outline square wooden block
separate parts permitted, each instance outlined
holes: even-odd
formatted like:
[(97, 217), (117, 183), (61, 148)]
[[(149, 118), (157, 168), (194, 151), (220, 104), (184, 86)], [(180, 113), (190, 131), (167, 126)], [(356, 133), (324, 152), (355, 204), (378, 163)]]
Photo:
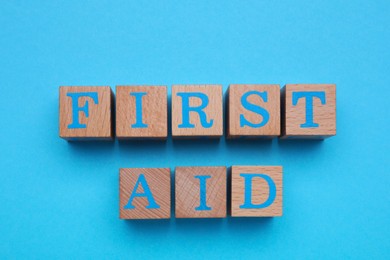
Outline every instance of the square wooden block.
[(220, 137), (223, 135), (223, 110), (222, 85), (174, 85), (172, 88), (172, 133), (173, 137), (197, 137), (201, 136)]
[(175, 214), (177, 218), (222, 218), (226, 217), (226, 195), (227, 178), (226, 167), (176, 167), (175, 174)]
[(112, 113), (111, 108), (113, 100), (113, 95), (110, 87), (106, 86), (102, 87), (86, 86), (61, 86), (59, 89), (59, 125), (60, 137), (69, 140), (113, 140), (112, 121)]
[(228, 138), (243, 137), (275, 137), (280, 135), (280, 85), (230, 85), (228, 91)]
[(69, 141), (82, 140), (112, 140), (114, 136), (112, 128), (112, 113), (111, 108), (114, 98), (110, 87), (75, 86), (69, 87), (63, 85), (60, 89), (60, 137)]
[(282, 125), (282, 138), (321, 139), (336, 135), (336, 86), (333, 84), (288, 84), (282, 90)]
[(166, 86), (117, 86), (116, 91), (116, 134), (119, 139), (144, 138), (152, 138), (163, 139), (167, 138), (167, 90)]
[(120, 219), (165, 219), (170, 218), (171, 200), (171, 183), (170, 168), (120, 168), (120, 190)]
[(281, 166), (232, 166), (231, 171), (232, 194), (231, 197), (231, 211), (232, 217), (265, 217), (282, 216), (282, 192), (283, 188), (282, 181), (282, 172), (283, 170)]

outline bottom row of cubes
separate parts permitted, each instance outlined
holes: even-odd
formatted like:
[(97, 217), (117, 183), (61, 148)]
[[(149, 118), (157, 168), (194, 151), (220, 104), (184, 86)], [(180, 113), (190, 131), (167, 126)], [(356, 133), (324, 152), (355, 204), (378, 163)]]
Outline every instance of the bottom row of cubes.
[[(283, 168), (279, 166), (232, 166), (227, 173), (227, 167), (175, 167), (174, 180), (175, 218), (223, 218), (227, 216), (229, 200), (231, 217), (265, 217), (282, 216), (282, 176)], [(120, 168), (120, 219), (165, 219), (171, 217), (171, 195), (172, 189), (170, 168)]]

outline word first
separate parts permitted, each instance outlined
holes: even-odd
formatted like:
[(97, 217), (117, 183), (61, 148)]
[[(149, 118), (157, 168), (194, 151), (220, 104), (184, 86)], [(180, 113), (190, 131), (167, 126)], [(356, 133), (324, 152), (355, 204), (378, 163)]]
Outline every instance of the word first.
[[(320, 139), (336, 135), (336, 86), (332, 84), (289, 84), (280, 89), (279, 85), (230, 85), (224, 102), (222, 85), (174, 85), (171, 89), (171, 106), (168, 110), (167, 86), (116, 86), (116, 99), (110, 87), (94, 87), (88, 86), (60, 87), (60, 100), (59, 121), (60, 137), (69, 140), (90, 140), (101, 139), (112, 140), (115, 134), (118, 139), (165, 139), (168, 135), (168, 111), (171, 113), (170, 121), (173, 137), (214, 137), (218, 138), (224, 135), (224, 119), (227, 119), (227, 138), (250, 137)], [(227, 113), (226, 118), (223, 111)]]

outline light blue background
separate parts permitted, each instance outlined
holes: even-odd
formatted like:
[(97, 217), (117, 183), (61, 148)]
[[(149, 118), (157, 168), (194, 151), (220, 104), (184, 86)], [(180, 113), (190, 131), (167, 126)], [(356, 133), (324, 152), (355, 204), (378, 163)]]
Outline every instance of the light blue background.
[[(0, 141), (0, 258), (173, 258), (304, 258), (390, 258), (390, 232), (389, 228), (390, 200), (389, 130), (390, 34), (390, 1), (110, 1), (2, 1), (0, 5)], [(173, 84), (210, 83), (227, 85), (233, 83), (337, 83), (337, 136), (323, 142), (235, 141), (182, 141), (117, 143), (68, 143), (58, 137), (58, 86), (66, 85)], [(206, 220), (124, 221), (118, 219), (118, 168), (123, 167), (168, 167), (196, 165), (254, 165), (284, 165), (284, 214), (283, 218)]]

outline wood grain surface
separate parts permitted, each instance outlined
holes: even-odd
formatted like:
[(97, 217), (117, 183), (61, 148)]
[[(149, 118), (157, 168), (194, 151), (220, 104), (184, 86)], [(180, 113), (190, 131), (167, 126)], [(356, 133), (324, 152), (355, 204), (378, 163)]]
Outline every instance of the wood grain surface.
[[(227, 176), (226, 167), (176, 167), (175, 172), (175, 214), (177, 218), (222, 218), (226, 217), (226, 208), (227, 200), (226, 196)], [(195, 210), (200, 204), (200, 180), (194, 176), (204, 175), (211, 176), (206, 181), (206, 205), (212, 209), (209, 210)]]
[[(265, 217), (282, 216), (282, 205), (283, 189), (282, 172), (283, 170), (281, 166), (231, 166), (231, 183), (232, 187), (231, 202), (231, 213), (232, 217)], [(264, 174), (272, 178), (276, 186), (276, 195), (275, 199), (271, 205), (265, 208), (257, 209), (252, 209), (240, 208), (240, 205), (243, 205), (245, 192), (245, 178), (239, 175), (242, 173)], [(260, 204), (265, 202), (269, 196), (269, 185), (263, 178), (252, 178), (252, 204)]]
[[(120, 168), (120, 175), (119, 185), (120, 203), (120, 219), (163, 219), (170, 218), (171, 200), (171, 183), (170, 168)], [(149, 205), (149, 201), (147, 197), (137, 197), (133, 199), (132, 204), (135, 208), (133, 209), (126, 209), (124, 208), (127, 204), (132, 193), (135, 187), (135, 185), (141, 174), (143, 174), (155, 201), (159, 206), (161, 208), (155, 209), (147, 209), (146, 206)], [(140, 184), (136, 192), (140, 193), (144, 192), (144, 187)]]
[[(58, 89), (60, 93), (59, 98), (59, 127), (60, 137), (69, 140), (113, 140), (112, 116), (112, 112), (113, 95), (110, 87), (106, 86), (62, 86)], [(88, 117), (86, 117), (84, 112), (79, 112), (79, 124), (86, 124), (86, 128), (71, 129), (67, 126), (73, 122), (72, 98), (66, 95), (69, 93), (73, 93), (77, 92), (97, 92), (98, 96), (98, 104), (95, 104), (90, 97), (82, 97), (78, 98), (78, 106), (83, 107), (88, 101)]]
[[(174, 85), (172, 88), (172, 133), (173, 137), (197, 137), (201, 136), (220, 137), (223, 135), (223, 110), (222, 87), (221, 85)], [(194, 124), (195, 128), (179, 128), (179, 126), (182, 122), (182, 98), (176, 94), (180, 92), (199, 92), (207, 95), (209, 100), (209, 104), (204, 110), (207, 115), (207, 120), (213, 119), (214, 121), (212, 127), (208, 128), (204, 128), (201, 124), (198, 113), (194, 112), (190, 112), (190, 123)], [(198, 98), (190, 98), (190, 106), (198, 106), (202, 104), (201, 100)]]
[[(144, 138), (152, 138), (163, 139), (167, 138), (167, 121), (168, 117), (167, 112), (167, 90), (166, 86), (116, 86), (116, 134), (119, 139)], [(136, 123), (136, 98), (129, 94), (137, 92), (144, 92), (147, 94), (142, 97), (142, 123), (146, 124), (147, 128), (136, 128), (131, 126)]]
[[(228, 138), (243, 137), (275, 137), (281, 134), (280, 127), (280, 85), (242, 85), (230, 85), (228, 91)], [(263, 120), (263, 116), (247, 109), (242, 105), (241, 100), (244, 94), (250, 91), (267, 92), (267, 103), (258, 95), (249, 95), (246, 100), (252, 104), (264, 108), (269, 113), (269, 121), (263, 126), (256, 128), (246, 125), (242, 127), (240, 124), (240, 115), (244, 115), (245, 119), (254, 124), (260, 124)]]
[[(333, 84), (287, 84), (282, 90), (282, 138), (285, 139), (291, 138), (312, 139), (322, 139), (336, 135), (336, 86)], [(313, 121), (319, 125), (317, 128), (304, 128), (300, 126), (306, 122), (306, 98), (300, 98), (298, 102), (294, 107), (292, 101), (292, 93), (297, 91), (325, 91), (326, 104), (322, 104), (318, 98), (313, 98)]]

